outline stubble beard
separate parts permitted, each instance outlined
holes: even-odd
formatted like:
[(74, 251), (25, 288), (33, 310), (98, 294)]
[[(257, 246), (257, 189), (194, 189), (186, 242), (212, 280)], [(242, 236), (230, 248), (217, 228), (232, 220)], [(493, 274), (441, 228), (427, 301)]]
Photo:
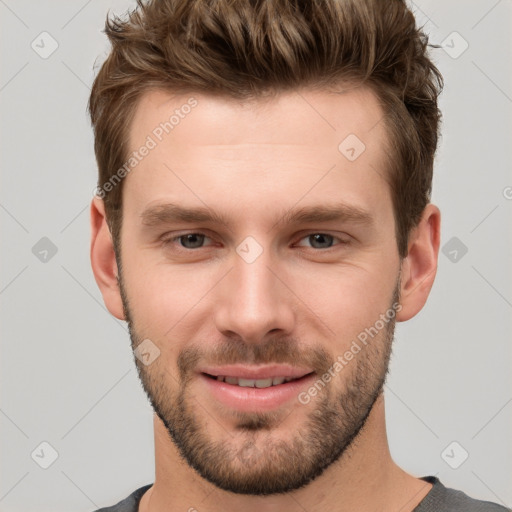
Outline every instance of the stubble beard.
[[(276, 429), (288, 416), (282, 411), (248, 413), (230, 410), (229, 424), (235, 423), (234, 431), (228, 434), (222, 426), (223, 439), (215, 440), (210, 432), (212, 422), (223, 422), (222, 418), (212, 418), (201, 404), (209, 405), (206, 397), (194, 395), (191, 391), (196, 364), (205, 351), (194, 346), (183, 349), (178, 356), (177, 364), (179, 376), (172, 375), (159, 358), (148, 367), (135, 358), (138, 374), (145, 392), (152, 406), (184, 460), (206, 480), (223, 490), (244, 495), (266, 495), (286, 493), (303, 487), (318, 477), (332, 464), (342, 461), (343, 457), (357, 441), (376, 402), (382, 392), (387, 377), (395, 324), (394, 316), (379, 333), (327, 384), (309, 404), (299, 407), (309, 407), (306, 420), (291, 428), (284, 439), (282, 428), (279, 436), (275, 435)], [(319, 380), (333, 365), (332, 357), (322, 348), (300, 350), (289, 339), (273, 338), (256, 345), (246, 345), (240, 340), (227, 339), (214, 355), (219, 364), (239, 363), (292, 363), (309, 361), (309, 366), (314, 367)], [(134, 329), (134, 320), (121, 276), (119, 282), (133, 350), (146, 338)], [(398, 301), (399, 283), (394, 291), (392, 305)]]

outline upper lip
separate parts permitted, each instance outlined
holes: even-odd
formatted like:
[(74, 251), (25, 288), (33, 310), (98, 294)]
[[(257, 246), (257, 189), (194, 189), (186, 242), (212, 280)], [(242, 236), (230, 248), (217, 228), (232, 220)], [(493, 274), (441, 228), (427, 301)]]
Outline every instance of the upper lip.
[(290, 365), (275, 365), (259, 366), (237, 365), (228, 365), (224, 366), (206, 366), (199, 369), (199, 372), (208, 374), (214, 376), (226, 376), (257, 380), (278, 377), (300, 378), (312, 372), (313, 370), (306, 368), (295, 367)]

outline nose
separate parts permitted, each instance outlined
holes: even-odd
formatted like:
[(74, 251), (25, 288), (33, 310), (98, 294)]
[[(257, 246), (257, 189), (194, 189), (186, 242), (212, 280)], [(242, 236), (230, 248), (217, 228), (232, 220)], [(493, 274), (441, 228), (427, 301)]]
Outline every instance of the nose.
[(265, 250), (255, 261), (249, 262), (238, 254), (234, 254), (233, 267), (223, 280), (221, 286), (217, 291), (215, 310), (215, 321), (217, 329), (223, 334), (230, 337), (236, 335), (242, 338), (246, 343), (257, 343), (263, 341), (266, 336), (279, 334), (284, 335), (292, 334), (295, 323), (295, 313), (293, 307), (293, 294), (287, 286), (287, 280), (281, 265), (277, 262)]

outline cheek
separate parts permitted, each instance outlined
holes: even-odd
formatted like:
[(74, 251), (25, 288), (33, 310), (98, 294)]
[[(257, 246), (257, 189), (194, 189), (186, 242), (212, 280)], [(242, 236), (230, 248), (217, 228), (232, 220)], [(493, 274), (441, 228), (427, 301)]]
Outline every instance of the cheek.
[(336, 336), (343, 344), (348, 343), (365, 329), (375, 324), (381, 314), (385, 314), (392, 302), (393, 293), (397, 277), (390, 262), (386, 269), (381, 265), (373, 264), (345, 267), (332, 268), (327, 271), (321, 268), (301, 273), (299, 278), (290, 283), (290, 287), (303, 302), (301, 308), (304, 315), (312, 321), (320, 321), (327, 330), (327, 337)]
[(144, 260), (144, 251), (139, 251), (139, 257), (123, 259), (123, 273), (126, 290), (130, 303), (130, 309), (136, 325), (137, 331), (140, 335), (160, 339), (173, 337), (174, 333), (182, 333), (184, 328), (190, 324), (190, 320), (200, 312), (202, 300), (218, 279), (212, 268), (202, 268), (199, 272), (199, 267), (187, 266), (180, 268), (168, 264), (156, 263), (148, 253)]

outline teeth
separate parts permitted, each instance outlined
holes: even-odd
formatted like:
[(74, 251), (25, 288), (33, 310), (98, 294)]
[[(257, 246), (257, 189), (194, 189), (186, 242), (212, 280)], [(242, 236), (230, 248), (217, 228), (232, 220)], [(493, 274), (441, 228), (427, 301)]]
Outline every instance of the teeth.
[[(243, 387), (255, 387), (255, 380), (246, 379), (230, 378), (229, 381), (230, 384), (234, 384)], [(226, 376), (226, 382), (228, 382), (227, 378)]]
[[(268, 388), (274, 385), (273, 380), (274, 379), (260, 379), (254, 381), (254, 386), (258, 388)], [(240, 382), (239, 381), (238, 385), (241, 386)]]
[(295, 378), (289, 377), (278, 377), (263, 379), (247, 379), (228, 376), (217, 376), (216, 379), (218, 381), (223, 381), (229, 384), (236, 385), (243, 387), (247, 387), (266, 388), (273, 386), (279, 385), (285, 382), (295, 380)]

